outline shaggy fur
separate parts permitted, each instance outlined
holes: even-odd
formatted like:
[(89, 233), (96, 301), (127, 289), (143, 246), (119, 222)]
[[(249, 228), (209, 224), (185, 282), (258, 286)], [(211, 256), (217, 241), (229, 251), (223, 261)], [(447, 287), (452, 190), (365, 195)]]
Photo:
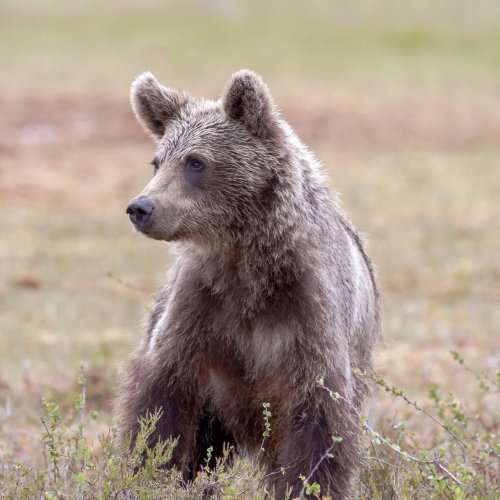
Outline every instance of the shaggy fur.
[[(302, 489), (301, 474), (307, 476), (317, 467), (311, 478), (336, 499), (348, 497), (353, 475), (363, 458), (357, 413), (369, 388), (352, 373), (355, 368), (370, 369), (372, 348), (379, 338), (378, 295), (371, 265), (359, 236), (339, 207), (335, 196), (326, 186), (317, 162), (278, 113), (266, 85), (255, 73), (245, 70), (234, 74), (220, 101), (198, 101), (161, 86), (149, 72), (137, 78), (132, 87), (131, 102), (138, 119), (158, 143), (155, 160), (158, 170), (138, 199), (148, 201), (154, 208), (151, 218), (136, 228), (151, 238), (177, 242), (179, 256), (163, 289), (157, 294), (143, 342), (126, 367), (117, 405), (122, 436), (137, 435), (139, 417), (160, 407), (164, 410), (153, 440), (180, 437), (172, 461), (189, 480), (198, 472), (209, 445), (220, 452), (224, 441), (251, 452), (259, 451), (263, 430), (262, 403), (270, 402), (272, 431), (264, 453), (259, 454), (270, 473), (283, 467), (286, 473), (269, 475), (269, 487), (282, 499), (288, 487), (296, 497)], [(316, 384), (319, 377), (343, 398), (334, 401)], [(332, 443), (332, 436), (342, 437), (329, 457), (318, 463)]]

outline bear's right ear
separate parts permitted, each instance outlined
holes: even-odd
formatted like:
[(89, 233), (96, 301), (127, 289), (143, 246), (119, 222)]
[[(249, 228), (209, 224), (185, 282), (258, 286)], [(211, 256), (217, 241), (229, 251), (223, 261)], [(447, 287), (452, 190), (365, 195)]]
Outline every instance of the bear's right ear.
[(138, 120), (147, 132), (156, 140), (162, 139), (164, 133), (166, 123), (177, 114), (185, 100), (175, 90), (162, 86), (150, 72), (144, 72), (134, 80), (131, 87), (130, 98), (132, 108)]

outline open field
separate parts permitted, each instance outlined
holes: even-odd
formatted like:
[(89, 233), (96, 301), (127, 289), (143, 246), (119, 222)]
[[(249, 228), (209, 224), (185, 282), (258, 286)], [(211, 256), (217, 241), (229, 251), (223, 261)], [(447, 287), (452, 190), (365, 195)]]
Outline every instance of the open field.
[[(0, 467), (19, 461), (40, 467), (43, 463), (40, 417), (42, 396), (53, 399), (71, 414), (79, 366), (84, 363), (88, 377), (88, 408), (101, 412), (98, 421), (89, 423), (89, 434), (94, 437), (112, 424), (111, 402), (117, 369), (137, 343), (142, 331), (140, 323), (172, 257), (168, 246), (135, 235), (125, 213), (126, 204), (148, 181), (153, 147), (134, 120), (128, 105), (128, 83), (135, 74), (149, 68), (168, 84), (192, 90), (195, 95), (217, 97), (231, 71), (250, 65), (270, 81), (285, 116), (320, 158), (349, 216), (370, 241), (369, 251), (377, 267), (382, 295), (385, 345), (377, 354), (378, 371), (389, 383), (405, 388), (409, 397), (432, 411), (429, 389), (436, 385), (453, 394), (467, 412), (485, 429), (498, 434), (498, 394), (478, 390), (476, 377), (468, 371), (493, 373), (500, 369), (500, 230), (500, 9), (496, 2), (480, 1), (470, 16), (456, 12), (448, 0), (435, 3), (439, 18), (424, 9), (396, 7), (396, 2), (387, 2), (387, 17), (357, 1), (346, 11), (319, 1), (317, 13), (292, 2), (288, 17), (260, 2), (233, 7), (227, 2), (216, 2), (212, 11), (193, 2), (164, 9), (151, 0), (141, 8), (133, 1), (124, 2), (119, 12), (91, 1), (62, 11), (51, 1), (22, 3), (4, 2), (0, 7), (0, 70), (3, 81), (0, 108)], [(379, 391), (365, 410), (381, 429), (402, 421), (426, 444), (431, 444), (439, 430), (412, 407)], [(459, 351), (468, 366), (457, 364), (449, 351)]]

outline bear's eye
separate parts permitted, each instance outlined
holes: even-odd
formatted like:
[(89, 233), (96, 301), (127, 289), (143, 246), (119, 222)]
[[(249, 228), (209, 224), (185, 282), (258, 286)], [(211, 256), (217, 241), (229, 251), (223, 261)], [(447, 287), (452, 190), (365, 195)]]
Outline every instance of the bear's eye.
[(150, 162), (152, 166), (153, 164), (153, 174), (156, 174), (157, 170), (158, 171), (160, 164), (158, 159), (156, 158), (155, 158)]
[(195, 173), (203, 171), (205, 169), (205, 165), (203, 161), (201, 159), (197, 158), (188, 158), (185, 164), (185, 169), (188, 171)]
[(192, 185), (200, 188), (204, 185), (206, 181), (206, 177), (205, 172), (208, 171), (207, 165), (204, 160), (196, 156), (190, 156), (185, 160), (183, 168), (184, 172), (185, 179)]

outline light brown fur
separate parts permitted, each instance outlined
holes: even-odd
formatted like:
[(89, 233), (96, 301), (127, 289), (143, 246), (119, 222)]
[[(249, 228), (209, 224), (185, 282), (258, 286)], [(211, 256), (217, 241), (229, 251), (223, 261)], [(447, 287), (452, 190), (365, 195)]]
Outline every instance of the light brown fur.
[[(281, 499), (289, 486), (295, 496), (302, 490), (301, 474), (308, 476), (332, 443), (332, 435), (343, 438), (332, 450), (333, 457), (322, 461), (311, 478), (335, 498), (347, 498), (353, 476), (363, 457), (357, 413), (367, 392), (367, 386), (353, 374), (353, 368), (370, 369), (372, 348), (379, 338), (378, 295), (371, 265), (359, 236), (341, 210), (333, 193), (327, 188), (317, 162), (279, 115), (267, 87), (257, 74), (246, 70), (234, 74), (220, 101), (198, 101), (161, 86), (150, 73), (142, 75), (133, 83), (131, 97), (136, 116), (158, 143), (156, 161), (159, 170), (135, 202), (146, 203), (151, 214), (139, 221), (131, 216), (139, 230), (151, 238), (177, 242), (179, 256), (163, 289), (157, 295), (143, 342), (126, 367), (117, 403), (121, 435), (136, 435), (140, 416), (161, 406), (164, 412), (152, 440), (180, 437), (172, 462), (190, 479), (197, 472), (209, 446), (220, 452), (224, 441), (235, 444), (237, 448), (257, 452), (263, 431), (262, 403), (270, 403), (272, 432), (262, 459), (271, 472), (283, 467), (286, 474), (270, 475), (270, 486)], [(319, 377), (343, 398), (334, 402), (317, 384)]]

